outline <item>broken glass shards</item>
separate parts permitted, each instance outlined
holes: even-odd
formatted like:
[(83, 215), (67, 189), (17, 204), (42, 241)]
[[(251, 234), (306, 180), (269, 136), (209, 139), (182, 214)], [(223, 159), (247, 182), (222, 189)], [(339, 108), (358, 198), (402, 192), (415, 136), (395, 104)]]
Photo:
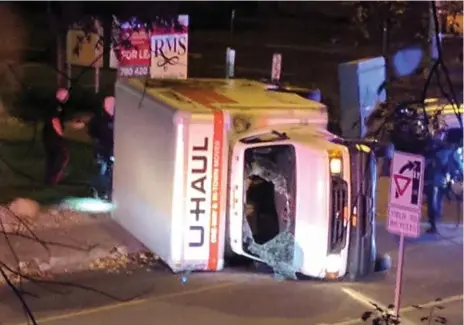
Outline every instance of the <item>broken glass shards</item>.
[(302, 249), (297, 245), (296, 245), (294, 236), (289, 231), (284, 231), (265, 244), (261, 245), (257, 244), (253, 241), (248, 247), (249, 251), (260, 258), (265, 263), (273, 269), (275, 278), (280, 280), (285, 279), (289, 279), (296, 280), (297, 278), (296, 274), (302, 266), (303, 256)]

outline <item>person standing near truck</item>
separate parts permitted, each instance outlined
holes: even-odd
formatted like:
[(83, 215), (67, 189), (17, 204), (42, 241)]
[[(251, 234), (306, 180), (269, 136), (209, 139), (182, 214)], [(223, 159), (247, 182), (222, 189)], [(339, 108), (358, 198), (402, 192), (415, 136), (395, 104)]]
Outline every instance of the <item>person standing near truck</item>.
[(69, 162), (69, 152), (64, 137), (64, 130), (63, 121), (64, 107), (69, 98), (69, 93), (67, 89), (59, 88), (56, 93), (57, 106), (54, 112), (45, 121), (42, 131), (42, 141), (44, 146), (45, 156), (45, 183), (49, 185), (56, 185), (63, 179), (64, 171)]
[(93, 182), (93, 189), (94, 195), (106, 199), (110, 199), (112, 186), (112, 164), (114, 159), (113, 156), (113, 132), (114, 114), (115, 100), (114, 96), (108, 96), (104, 98), (103, 105), (103, 109), (95, 114), (89, 123), (88, 132), (94, 143), (95, 154), (98, 167), (98, 173)]

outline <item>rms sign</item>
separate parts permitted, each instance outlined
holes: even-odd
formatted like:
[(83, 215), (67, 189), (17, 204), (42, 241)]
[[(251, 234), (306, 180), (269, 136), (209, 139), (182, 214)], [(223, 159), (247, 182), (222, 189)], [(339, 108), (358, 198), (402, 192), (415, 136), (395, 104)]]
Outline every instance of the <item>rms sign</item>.
[(178, 23), (175, 28), (155, 27), (152, 33), (151, 42), (151, 49), (152, 53), (151, 57), (150, 74), (152, 78), (187, 79), (188, 48), (188, 25), (189, 23), (188, 16), (184, 15), (180, 15), (178, 18)]

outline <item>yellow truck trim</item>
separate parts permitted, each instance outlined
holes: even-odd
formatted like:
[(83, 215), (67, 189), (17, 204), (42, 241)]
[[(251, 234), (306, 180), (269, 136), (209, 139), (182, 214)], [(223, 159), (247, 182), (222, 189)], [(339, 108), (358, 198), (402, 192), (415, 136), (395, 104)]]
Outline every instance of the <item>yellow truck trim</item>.
[(279, 109), (290, 110), (294, 109), (305, 110), (324, 110), (325, 106), (318, 102), (302, 98), (296, 94), (271, 91), (267, 91), (268, 85), (259, 82), (242, 79), (195, 79), (164, 81), (162, 80), (151, 80), (146, 83), (146, 80), (133, 78), (128, 80), (128, 84), (142, 92), (147, 83), (146, 94), (170, 106), (184, 111), (197, 112), (204, 110), (210, 111), (211, 109), (226, 110), (262, 110)]

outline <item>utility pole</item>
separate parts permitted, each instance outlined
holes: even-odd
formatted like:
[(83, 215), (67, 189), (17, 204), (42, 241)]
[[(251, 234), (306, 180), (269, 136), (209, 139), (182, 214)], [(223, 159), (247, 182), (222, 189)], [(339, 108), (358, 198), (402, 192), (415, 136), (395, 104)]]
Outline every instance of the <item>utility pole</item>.
[(56, 55), (57, 64), (56, 68), (57, 74), (57, 89), (62, 87), (63, 78), (62, 74), (64, 63), (64, 57), (62, 47), (63, 49), (63, 40), (60, 27), (59, 29), (57, 18), (55, 14), (52, 9), (52, 5), (51, 1), (47, 1), (47, 11), (49, 18), (51, 29), (53, 31), (56, 33), (56, 51), (57, 57)]
[(428, 37), (429, 49), (429, 59), (432, 65), (434, 60), (438, 59), (438, 55), (436, 37), (435, 39), (436, 29), (434, 21), (434, 17), (432, 7), (432, 2), (429, 2), (429, 6), (428, 10), (429, 14), (429, 33)]

